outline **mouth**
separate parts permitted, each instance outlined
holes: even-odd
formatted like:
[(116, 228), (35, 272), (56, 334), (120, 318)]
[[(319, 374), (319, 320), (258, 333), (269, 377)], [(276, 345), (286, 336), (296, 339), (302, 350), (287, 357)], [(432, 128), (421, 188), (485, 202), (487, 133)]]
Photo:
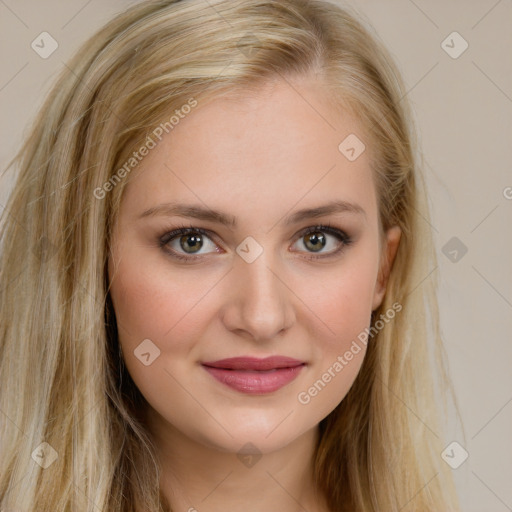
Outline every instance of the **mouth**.
[(204, 369), (219, 382), (237, 391), (248, 394), (264, 394), (277, 391), (296, 378), (306, 363), (297, 359), (281, 356), (273, 356), (263, 359), (248, 357), (238, 357), (202, 363)]

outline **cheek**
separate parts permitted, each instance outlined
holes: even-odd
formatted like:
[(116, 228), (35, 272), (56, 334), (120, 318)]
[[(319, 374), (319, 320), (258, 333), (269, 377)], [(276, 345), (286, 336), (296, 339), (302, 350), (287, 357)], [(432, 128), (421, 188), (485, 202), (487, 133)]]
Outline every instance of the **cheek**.
[[(170, 370), (174, 375), (176, 360), (182, 365), (193, 359), (193, 340), (199, 339), (204, 326), (208, 321), (202, 307), (201, 300), (218, 279), (207, 278), (207, 282), (199, 279), (191, 279), (185, 271), (169, 273), (162, 264), (150, 259), (126, 253), (124, 257), (119, 261), (115, 277), (112, 282), (110, 291), (118, 325), (119, 341), (127, 369), (137, 387), (149, 402), (157, 410), (165, 412), (168, 408), (167, 396), (172, 396), (176, 406), (186, 418), (184, 411), (190, 410), (190, 404), (177, 383), (165, 370)], [(148, 365), (144, 364), (142, 354), (149, 353)]]
[(353, 326), (366, 325), (370, 317), (373, 292), (373, 282), (369, 279), (362, 279), (359, 271), (348, 274), (344, 273), (338, 280), (333, 275), (326, 283), (323, 287), (322, 292), (316, 296), (313, 304), (318, 304), (318, 311), (322, 319), (334, 333), (333, 337), (341, 336), (345, 337)]
[[(187, 339), (182, 335), (186, 329), (189, 338), (193, 333), (194, 326), (201, 324), (197, 313), (201, 311), (200, 302), (214, 285), (216, 280), (212, 276), (192, 279), (186, 271), (180, 271), (169, 274), (168, 269), (160, 263), (134, 255), (123, 259), (119, 263), (116, 276), (111, 285), (111, 294), (119, 327), (121, 344), (128, 345), (136, 344), (147, 338), (154, 340), (159, 345), (163, 344), (165, 339), (173, 338), (173, 347), (179, 350), (181, 340)], [(196, 322), (189, 322), (192, 314)]]
[(313, 287), (306, 287), (302, 284), (301, 293), (308, 305), (320, 320), (315, 324), (321, 328), (319, 332), (323, 332), (324, 350), (328, 351), (337, 350), (352, 339), (368, 326), (370, 321), (378, 264), (375, 254), (372, 250), (361, 251), (346, 260), (346, 264), (342, 264), (336, 269), (331, 268), (325, 272), (325, 275), (317, 276), (318, 285), (312, 294)]
[(378, 262), (374, 251), (367, 247), (346, 260), (345, 265), (340, 265), (338, 271), (329, 270), (324, 278), (318, 278), (319, 287), (314, 295), (303, 287), (301, 292), (317, 318), (311, 329), (310, 335), (313, 342), (315, 363), (307, 380), (297, 395), (297, 401), (310, 412), (314, 410), (316, 416), (325, 417), (343, 400), (358, 375), (366, 353), (366, 335), (370, 322), (374, 287), (377, 274)]

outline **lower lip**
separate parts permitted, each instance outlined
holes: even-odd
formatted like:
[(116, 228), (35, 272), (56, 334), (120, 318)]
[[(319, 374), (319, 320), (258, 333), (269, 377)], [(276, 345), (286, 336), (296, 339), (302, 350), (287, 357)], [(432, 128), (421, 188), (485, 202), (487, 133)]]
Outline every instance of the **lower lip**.
[(283, 387), (297, 377), (304, 365), (300, 365), (295, 367), (283, 368), (267, 371), (253, 371), (231, 370), (203, 366), (207, 372), (220, 382), (231, 388), (243, 393), (250, 394), (261, 394), (270, 393), (278, 390)]

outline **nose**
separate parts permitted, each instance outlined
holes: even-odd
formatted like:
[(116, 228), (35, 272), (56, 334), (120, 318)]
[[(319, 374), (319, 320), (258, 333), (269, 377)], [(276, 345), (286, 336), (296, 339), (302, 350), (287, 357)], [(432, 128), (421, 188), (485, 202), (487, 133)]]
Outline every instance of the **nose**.
[(254, 262), (248, 263), (241, 258), (236, 259), (227, 284), (230, 289), (227, 302), (224, 306), (222, 318), (226, 328), (238, 335), (258, 341), (271, 340), (284, 332), (292, 326), (295, 320), (293, 292), (287, 285), (282, 266), (277, 265), (265, 250)]

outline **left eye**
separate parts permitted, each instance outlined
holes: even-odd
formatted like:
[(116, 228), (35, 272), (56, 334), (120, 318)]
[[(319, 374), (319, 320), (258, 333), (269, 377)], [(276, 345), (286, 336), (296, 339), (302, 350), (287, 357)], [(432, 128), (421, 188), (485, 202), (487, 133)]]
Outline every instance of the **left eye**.
[[(325, 227), (323, 228), (319, 227), (317, 228), (309, 228), (306, 232), (302, 234), (297, 242), (307, 249), (308, 251), (316, 253), (321, 252), (326, 247), (328, 249), (322, 252), (330, 253), (335, 252), (343, 242), (348, 243), (348, 237), (343, 232)], [(331, 243), (329, 243), (329, 239), (331, 239)]]

